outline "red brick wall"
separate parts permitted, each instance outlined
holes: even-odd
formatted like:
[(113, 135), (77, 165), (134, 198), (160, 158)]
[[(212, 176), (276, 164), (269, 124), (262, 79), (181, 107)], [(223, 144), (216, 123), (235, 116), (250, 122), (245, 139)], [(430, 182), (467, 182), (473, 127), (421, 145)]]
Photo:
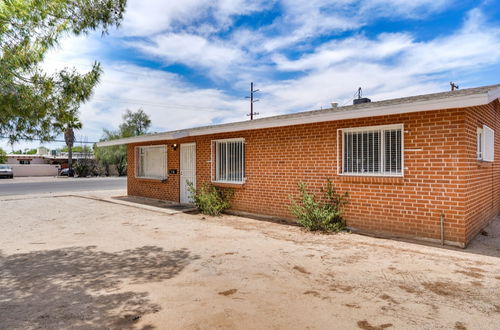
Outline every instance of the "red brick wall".
[[(500, 106), (498, 101), (485, 106), (467, 109), (466, 116), (466, 134), (467, 155), (465, 169), (468, 173), (467, 182), (466, 215), (466, 237), (468, 241), (480, 232), (494, 217), (500, 213)], [(495, 162), (481, 162), (476, 159), (476, 140), (477, 128), (486, 125), (495, 131)]]
[[(317, 191), (330, 178), (339, 192), (349, 192), (350, 203), (345, 215), (349, 226), (365, 230), (415, 237), (440, 239), (440, 214), (445, 215), (445, 240), (464, 243), (472, 236), (471, 231), (483, 226), (498, 210), (493, 209), (476, 219), (473, 215), (477, 207), (468, 202), (473, 184), (467, 171), (475, 160), (475, 138), (463, 133), (471, 131), (471, 115), (476, 109), (466, 109), (455, 109), (301, 125), (186, 138), (173, 141), (146, 143), (140, 145), (192, 142), (197, 143), (197, 185), (210, 181), (211, 140), (225, 138), (246, 138), (246, 184), (235, 187), (235, 194), (232, 206), (234, 210), (287, 218), (291, 218), (288, 208), (290, 195), (297, 193), (297, 182), (304, 181), (312, 191)], [(358, 127), (404, 123), (404, 178), (376, 177), (346, 177), (337, 175), (336, 152), (336, 137), (338, 128)], [(179, 175), (169, 175), (166, 183), (134, 178), (134, 145), (129, 145), (129, 160), (128, 194), (179, 201)], [(169, 146), (168, 153), (168, 169), (179, 169), (179, 148), (175, 151)], [(486, 170), (481, 166), (481, 180), (485, 180)], [(474, 160), (471, 152), (474, 148)], [(497, 131), (500, 137), (500, 127)]]

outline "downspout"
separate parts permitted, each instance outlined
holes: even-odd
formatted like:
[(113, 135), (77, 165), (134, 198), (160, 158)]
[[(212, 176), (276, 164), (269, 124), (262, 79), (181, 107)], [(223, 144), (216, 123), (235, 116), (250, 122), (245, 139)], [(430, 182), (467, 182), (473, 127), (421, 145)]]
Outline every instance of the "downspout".
[(441, 245), (444, 246), (444, 213), (441, 213), (440, 220), (440, 227), (441, 241)]

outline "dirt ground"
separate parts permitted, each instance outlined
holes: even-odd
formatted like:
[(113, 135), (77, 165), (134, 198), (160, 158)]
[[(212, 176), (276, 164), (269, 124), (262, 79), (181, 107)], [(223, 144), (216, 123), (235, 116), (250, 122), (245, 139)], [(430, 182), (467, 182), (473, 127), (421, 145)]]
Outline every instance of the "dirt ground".
[(195, 214), (173, 214), (76, 196), (41, 195), (0, 197), (0, 329), (7, 329), (214, 329), (441, 329), (500, 329), (500, 236), (500, 218), (488, 230), (489, 236), (482, 236), (466, 250), (449, 249), (349, 234), (326, 235), (307, 233), (296, 227), (232, 216), (213, 218)]

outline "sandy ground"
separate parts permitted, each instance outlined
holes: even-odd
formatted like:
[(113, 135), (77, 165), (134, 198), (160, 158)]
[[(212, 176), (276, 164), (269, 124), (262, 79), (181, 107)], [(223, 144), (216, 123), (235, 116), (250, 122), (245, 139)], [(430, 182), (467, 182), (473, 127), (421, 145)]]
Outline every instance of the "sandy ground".
[(15, 177), (12, 179), (0, 178), (0, 184), (6, 184), (27, 183), (50, 182), (66, 182), (75, 181), (77, 182), (85, 180), (88, 181), (94, 181), (104, 179), (102, 178), (108, 179), (123, 180), (123, 177), (99, 177), (79, 178), (63, 176), (41, 176), (37, 177)]
[(46, 195), (0, 197), (0, 329), (106, 329), (226, 329), (230, 328), (251, 329), (494, 329), (500, 328), (500, 268), (499, 219), (488, 229), (489, 237), (483, 236), (467, 250), (447, 249), (343, 233), (335, 235), (310, 234), (296, 227), (231, 216), (214, 218), (193, 214), (172, 214), (74, 196), (58, 197)]

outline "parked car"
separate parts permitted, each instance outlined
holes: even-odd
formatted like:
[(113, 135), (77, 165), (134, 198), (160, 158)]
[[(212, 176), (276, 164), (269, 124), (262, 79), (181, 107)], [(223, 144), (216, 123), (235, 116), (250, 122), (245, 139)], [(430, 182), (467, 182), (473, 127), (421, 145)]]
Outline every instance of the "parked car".
[(13, 172), (11, 167), (7, 165), (4, 165), (0, 164), (0, 177), (6, 178), (10, 178), (12, 179), (14, 177)]
[[(74, 176), (74, 170), (72, 169), (71, 168), (71, 173), (69, 168), (65, 168), (63, 169), (59, 172), (59, 176)], [(73, 174), (73, 175), (69, 175), (72, 174)]]

